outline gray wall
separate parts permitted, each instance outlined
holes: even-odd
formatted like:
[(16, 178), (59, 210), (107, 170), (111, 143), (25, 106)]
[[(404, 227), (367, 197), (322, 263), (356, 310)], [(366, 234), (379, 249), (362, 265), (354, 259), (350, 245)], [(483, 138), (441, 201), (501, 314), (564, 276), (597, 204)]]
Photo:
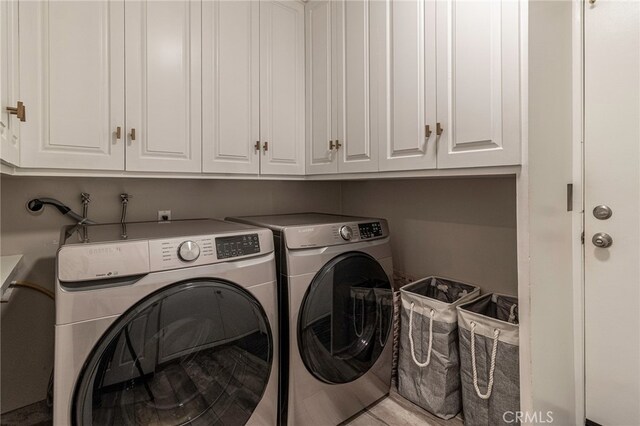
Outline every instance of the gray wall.
[[(90, 217), (99, 222), (119, 221), (119, 192), (133, 193), (128, 217), (130, 221), (157, 220), (157, 210), (170, 208), (174, 219), (205, 217), (222, 218), (229, 215), (264, 214), (287, 212), (315, 211), (386, 217), (390, 222), (395, 270), (415, 278), (436, 274), (477, 283), (486, 291), (498, 291), (515, 294), (517, 286), (516, 261), (516, 225), (515, 178), (382, 180), (341, 182), (289, 182), (267, 181), (108, 179), (101, 178), (22, 178), (1, 176), (1, 189), (1, 255), (25, 253), (25, 278), (53, 290), (54, 260), (61, 226), (70, 222), (50, 207), (39, 216), (31, 216), (24, 207), (27, 200), (37, 196), (50, 196), (61, 200), (77, 211), (81, 210), (79, 194), (83, 190), (92, 194)], [(52, 301), (33, 291), (16, 289), (10, 303), (1, 307), (2, 413), (44, 398), (53, 360), (53, 335), (54, 313)]]
[(496, 178), (365, 181), (344, 182), (342, 188), (342, 199), (343, 213), (384, 217), (389, 221), (393, 251), (394, 270), (413, 278), (439, 275), (480, 285), (483, 291), (517, 294), (516, 196), (515, 177)]

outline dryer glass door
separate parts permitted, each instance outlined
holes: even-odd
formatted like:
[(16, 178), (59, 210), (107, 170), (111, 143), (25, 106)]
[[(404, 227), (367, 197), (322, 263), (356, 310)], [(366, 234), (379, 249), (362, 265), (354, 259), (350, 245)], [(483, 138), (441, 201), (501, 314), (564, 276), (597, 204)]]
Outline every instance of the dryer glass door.
[(303, 300), (298, 322), (298, 339), (300, 354), (308, 370), (316, 377), (324, 382), (336, 384), (350, 382), (365, 374), (375, 363), (387, 342), (392, 323), (393, 301), (391, 284), (384, 270), (376, 260), (364, 253), (350, 252), (341, 255), (333, 259), (316, 274)]
[(76, 424), (89, 425), (155, 424), (172, 425), (191, 424), (196, 425), (245, 424), (260, 401), (267, 385), (271, 371), (273, 345), (271, 332), (266, 314), (257, 300), (245, 290), (228, 282), (208, 280), (194, 280), (169, 286), (149, 296), (121, 316), (102, 337), (86, 361), (75, 390), (72, 415)]

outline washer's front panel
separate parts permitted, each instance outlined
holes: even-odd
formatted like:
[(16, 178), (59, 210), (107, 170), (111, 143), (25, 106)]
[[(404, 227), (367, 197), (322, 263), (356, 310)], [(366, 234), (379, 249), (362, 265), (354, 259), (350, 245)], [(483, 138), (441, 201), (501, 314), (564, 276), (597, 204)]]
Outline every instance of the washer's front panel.
[[(273, 295), (266, 300), (269, 314), (255, 296), (235, 284), (213, 279), (195, 279), (169, 286), (149, 296), (114, 321), (88, 355), (79, 373), (71, 403), (71, 420), (77, 424), (117, 425), (122, 424), (190, 424), (194, 425), (241, 424), (257, 420), (251, 418), (269, 387), (270, 421), (276, 418), (274, 358), (275, 353), (272, 315), (275, 308), (274, 284), (267, 286)], [(259, 413), (262, 421), (266, 420), (264, 413)]]

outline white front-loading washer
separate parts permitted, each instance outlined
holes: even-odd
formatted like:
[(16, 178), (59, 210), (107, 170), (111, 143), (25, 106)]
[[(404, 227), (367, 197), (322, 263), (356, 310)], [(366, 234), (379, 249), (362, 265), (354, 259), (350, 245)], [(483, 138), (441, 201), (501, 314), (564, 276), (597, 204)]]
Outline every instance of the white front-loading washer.
[(309, 213), (288, 215), (243, 217), (226, 219), (271, 228), (274, 234), (279, 284), (279, 318), (290, 318), (287, 325), (283, 320), (279, 331), (281, 360), (280, 421), (292, 425), (337, 425), (388, 394), (390, 390), (392, 358), (391, 336), (393, 311), (392, 278), (393, 271), (388, 226), (384, 219), (377, 219)]
[(276, 277), (272, 232), (267, 229), (213, 220), (182, 221), (70, 227), (63, 229), (57, 261), (54, 400), (54, 425), (111, 425), (134, 424), (190, 425), (241, 424), (276, 425), (277, 411), (278, 348), (277, 343)]

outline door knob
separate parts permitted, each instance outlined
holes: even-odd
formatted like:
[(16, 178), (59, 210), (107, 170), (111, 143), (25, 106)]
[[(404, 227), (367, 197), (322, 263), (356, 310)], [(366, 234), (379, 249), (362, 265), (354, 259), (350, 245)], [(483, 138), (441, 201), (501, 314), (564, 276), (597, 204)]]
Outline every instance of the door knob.
[(593, 236), (592, 241), (595, 246), (599, 248), (606, 248), (610, 247), (613, 243), (613, 239), (612, 238), (609, 234), (605, 233), (598, 233)]

